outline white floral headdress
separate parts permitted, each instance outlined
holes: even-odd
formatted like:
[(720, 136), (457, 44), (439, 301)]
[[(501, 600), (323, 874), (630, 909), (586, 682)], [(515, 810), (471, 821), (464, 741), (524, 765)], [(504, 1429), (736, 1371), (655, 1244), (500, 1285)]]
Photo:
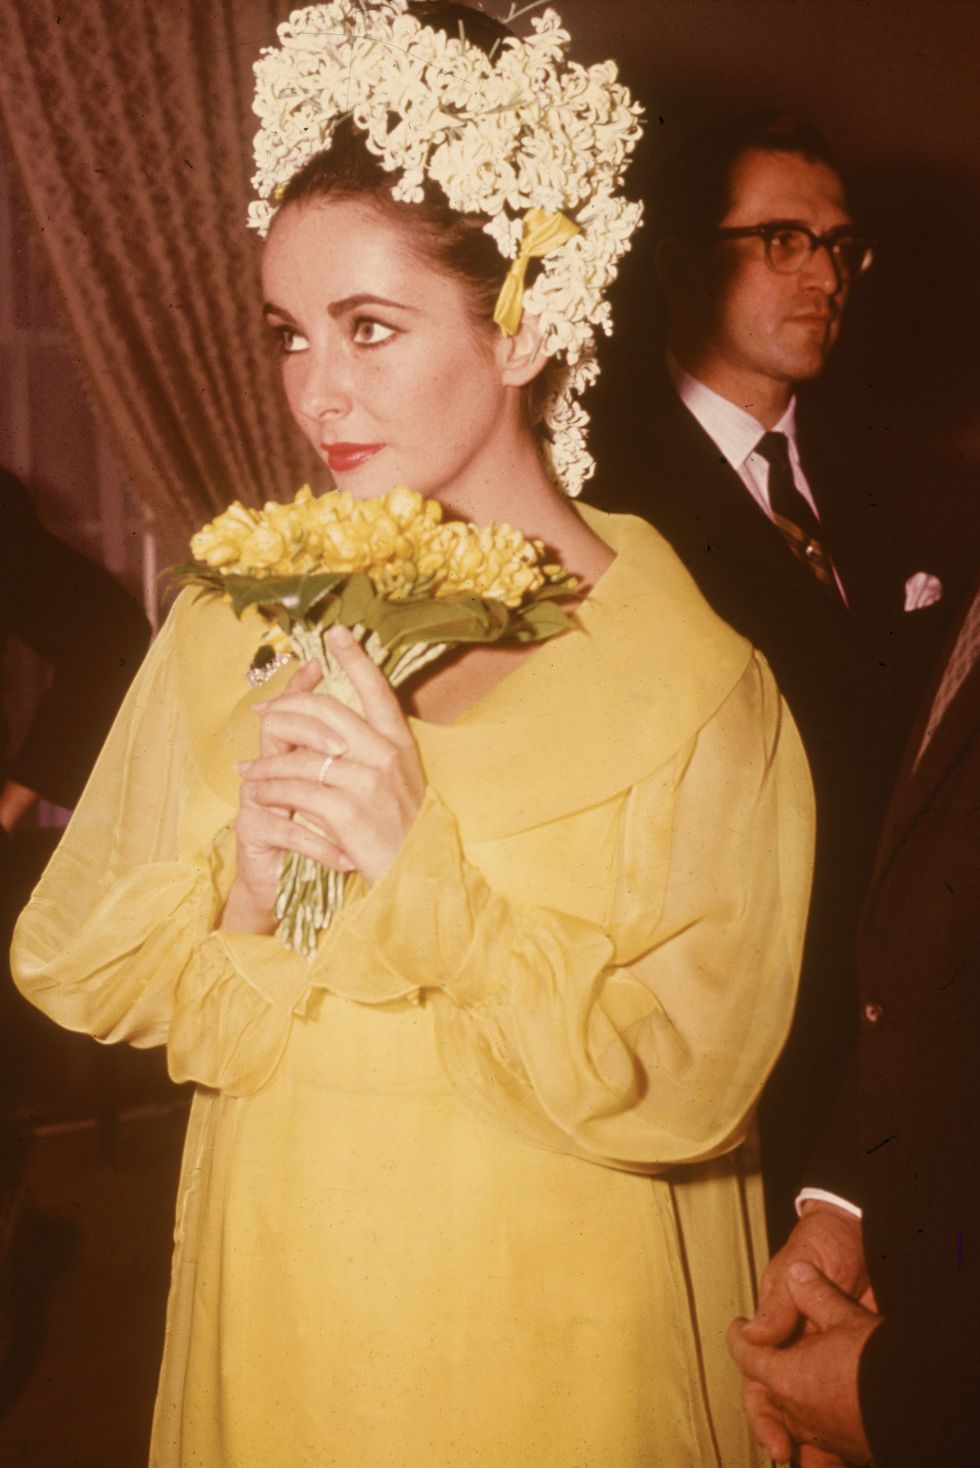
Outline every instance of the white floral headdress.
[[(641, 219), (642, 206), (618, 194), (627, 160), (640, 135), (641, 108), (619, 82), (613, 62), (586, 67), (565, 58), (571, 37), (552, 8), (531, 18), (532, 35), (505, 39), (491, 56), (465, 38), (430, 28), (408, 11), (408, 0), (332, 0), (296, 11), (278, 28), (279, 48), (265, 48), (256, 64), (255, 110), (262, 122), (255, 140), (257, 202), (250, 205), (249, 224), (265, 234), (274, 215), (277, 197), (294, 172), (330, 143), (335, 124), (348, 116), (385, 169), (397, 174), (391, 195), (405, 202), (421, 202), (426, 178), (438, 184), (453, 210), (491, 216), (485, 227), (512, 266), (508, 278), (509, 306), (497, 308), (501, 329), (521, 304), (540, 321), (546, 355), (563, 359), (543, 411), (553, 478), (575, 495), (595, 468), (585, 446), (586, 414), (576, 397), (597, 375), (596, 330), (611, 331), (610, 307), (603, 297)], [(524, 295), (524, 269), (532, 255), (542, 259), (541, 273)]]

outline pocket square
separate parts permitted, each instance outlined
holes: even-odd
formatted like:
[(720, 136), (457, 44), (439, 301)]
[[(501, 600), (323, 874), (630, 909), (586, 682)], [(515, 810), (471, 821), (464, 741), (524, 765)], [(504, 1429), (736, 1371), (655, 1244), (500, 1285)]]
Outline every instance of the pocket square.
[(905, 592), (904, 611), (909, 612), (923, 609), (936, 603), (943, 597), (943, 586), (940, 578), (920, 570), (908, 578), (905, 583)]

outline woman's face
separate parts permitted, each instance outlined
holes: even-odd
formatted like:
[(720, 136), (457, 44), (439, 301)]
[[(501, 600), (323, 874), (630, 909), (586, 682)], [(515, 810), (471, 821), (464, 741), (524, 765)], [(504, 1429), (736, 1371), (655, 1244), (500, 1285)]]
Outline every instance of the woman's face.
[(412, 249), (401, 226), (356, 200), (289, 205), (275, 221), (265, 250), (263, 268), (266, 320), (281, 344), (285, 390), (293, 416), (342, 489), (361, 497), (382, 494), (402, 483), (426, 495), (464, 501), (492, 486), (519, 420), (518, 393), (502, 384), (500, 333), (482, 329), (471, 319), (465, 288), (458, 279), (429, 265)]

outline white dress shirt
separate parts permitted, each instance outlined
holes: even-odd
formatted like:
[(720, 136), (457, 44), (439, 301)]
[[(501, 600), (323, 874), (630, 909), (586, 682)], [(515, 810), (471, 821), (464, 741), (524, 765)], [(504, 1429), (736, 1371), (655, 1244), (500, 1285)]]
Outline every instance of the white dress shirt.
[[(682, 402), (720, 451), (769, 520), (774, 519), (769, 496), (769, 462), (753, 450), (767, 430), (784, 434), (787, 440), (789, 458), (795, 487), (810, 507), (819, 524), (821, 517), (812, 491), (801, 465), (796, 436), (796, 398), (792, 398), (780, 420), (769, 430), (750, 413), (690, 375), (668, 350), (666, 356), (668, 372)], [(839, 592), (846, 605), (847, 598), (837, 570), (831, 562)]]
[[(691, 376), (668, 350), (667, 365), (670, 376), (680, 399), (719, 449), (769, 519), (773, 519), (768, 489), (769, 463), (753, 450), (767, 430), (753, 415)], [(784, 434), (788, 441), (789, 458), (796, 488), (810, 506), (819, 522), (820, 517), (812, 492), (801, 466), (796, 437), (796, 401), (794, 396), (781, 418), (771, 431)]]
[(819, 1188), (811, 1187), (804, 1187), (798, 1194), (795, 1201), (795, 1207), (798, 1216), (802, 1214), (803, 1205), (806, 1201), (825, 1202), (833, 1205), (860, 1220), (863, 1216), (863, 1210), (853, 1203), (839, 1195)]

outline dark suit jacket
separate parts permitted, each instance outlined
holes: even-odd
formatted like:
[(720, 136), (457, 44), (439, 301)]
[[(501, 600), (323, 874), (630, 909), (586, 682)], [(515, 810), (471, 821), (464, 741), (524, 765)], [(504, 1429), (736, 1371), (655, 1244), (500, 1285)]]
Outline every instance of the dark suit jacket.
[[(0, 690), (0, 787), (11, 777), (54, 803), (73, 806), (89, 773), (114, 714), (146, 648), (150, 629), (139, 607), (105, 571), (50, 535), (38, 521), (26, 489), (15, 477), (0, 468), (0, 663), (8, 635), (16, 635), (52, 668), (52, 682), (35, 707), (26, 734), (15, 750), (10, 750), (3, 708), (6, 689)], [(35, 841), (12, 840), (0, 829), (0, 1197), (21, 1163), (21, 1149), (9, 1117), (18, 1096), (18, 1083), (38, 1053), (30, 1048), (31, 1022), (7, 975), (7, 948), (17, 909), (23, 904), (40, 869), (45, 848)]]
[(854, 946), (860, 903), (870, 875), (881, 817), (910, 721), (892, 680), (909, 615), (917, 617), (920, 636), (936, 613), (903, 614), (904, 578), (882, 553), (881, 536), (871, 539), (865, 522), (877, 512), (861, 486), (856, 490), (829, 469), (825, 445), (800, 422), (800, 453), (818, 504), (824, 536), (847, 590), (849, 606), (829, 595), (792, 553), (718, 449), (678, 398), (664, 371), (618, 412), (599, 410), (595, 443), (600, 476), (591, 497), (607, 508), (627, 510), (650, 519), (672, 544), (717, 612), (766, 655), (800, 730), (810, 762), (816, 794), (818, 827), (815, 878), (797, 1019), (787, 1050), (763, 1097), (760, 1119), (771, 1232), (783, 1235), (793, 1221), (791, 1198), (844, 1068), (854, 1029)]
[(857, 1057), (806, 1180), (862, 1205), (866, 1259), (883, 1321), (863, 1353), (858, 1387), (868, 1435), (880, 1468), (921, 1468), (924, 1464), (971, 1465), (980, 1462), (980, 660), (953, 701), (918, 765), (907, 757), (889, 812), (861, 927), (859, 950), (861, 1037)]
[(17, 749), (10, 752), (0, 699), (0, 785), (10, 777), (58, 804), (71, 806), (79, 794), (121, 699), (146, 649), (150, 630), (141, 610), (108, 573), (49, 534), (39, 522), (24, 486), (12, 475), (0, 469), (0, 658), (7, 635), (15, 634), (53, 668), (52, 683), (37, 705), (27, 732)]

